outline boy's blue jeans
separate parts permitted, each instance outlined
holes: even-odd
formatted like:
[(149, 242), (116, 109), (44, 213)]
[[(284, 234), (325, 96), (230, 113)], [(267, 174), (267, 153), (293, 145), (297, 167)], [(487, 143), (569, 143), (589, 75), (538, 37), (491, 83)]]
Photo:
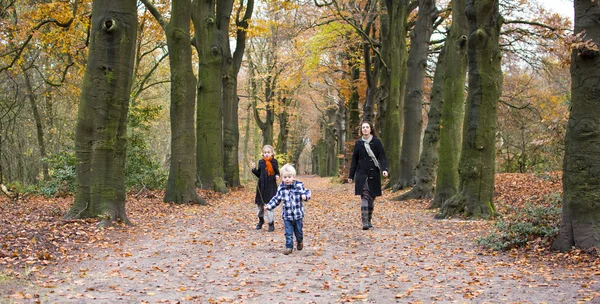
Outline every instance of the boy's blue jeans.
[(286, 241), (286, 249), (293, 249), (293, 233), (295, 236), (297, 242), (303, 242), (303, 218), (298, 220), (284, 220), (284, 233)]

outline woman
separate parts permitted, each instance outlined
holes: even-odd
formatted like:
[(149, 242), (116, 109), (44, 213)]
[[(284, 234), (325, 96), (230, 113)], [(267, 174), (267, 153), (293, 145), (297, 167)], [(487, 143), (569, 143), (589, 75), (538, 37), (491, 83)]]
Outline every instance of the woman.
[(361, 138), (356, 141), (353, 152), (348, 181), (350, 184), (355, 176), (356, 181), (355, 186), (355, 195), (361, 195), (361, 216), (363, 225), (362, 229), (367, 230), (373, 227), (371, 221), (374, 208), (374, 198), (382, 195), (380, 173), (385, 177), (388, 177), (387, 165), (387, 161), (382, 143), (376, 136), (375, 130), (370, 122), (363, 122), (361, 125)]

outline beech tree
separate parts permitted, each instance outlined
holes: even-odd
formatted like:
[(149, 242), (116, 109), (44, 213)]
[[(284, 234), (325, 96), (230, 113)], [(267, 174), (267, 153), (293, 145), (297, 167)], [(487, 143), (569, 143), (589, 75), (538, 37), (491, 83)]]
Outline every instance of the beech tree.
[(125, 210), (125, 190), (124, 177), (127, 136), (127, 118), (132, 81), (137, 29), (137, 0), (94, 0), (92, 7), (92, 26), (88, 62), (83, 82), (75, 134), (76, 158), (76, 191), (74, 203), (66, 216), (68, 218), (78, 218), (104, 216), (106, 220), (119, 220), (129, 223)]
[(174, 0), (171, 4), (170, 21), (166, 22), (154, 5), (147, 0), (141, 0), (151, 12), (165, 31), (169, 50), (169, 57), (171, 76), (170, 116), (171, 124), (171, 154), (168, 180), (164, 198), (164, 202), (207, 204), (198, 195), (195, 190), (195, 174), (196, 170), (194, 116), (196, 89), (196, 80), (192, 68), (192, 53), (190, 39), (191, 0)]
[(499, 47), (499, 35), (503, 20), (499, 12), (498, 0), (467, 0), (465, 10), (469, 26), (468, 55), (469, 66), (468, 99), (464, 123), (462, 151), (459, 168), (460, 184), (460, 191), (442, 204), (438, 218), (445, 218), (460, 214), (468, 218), (490, 218), (496, 213), (493, 201), (494, 191), (495, 158), (496, 152), (495, 144), (497, 105), (501, 93), (502, 85), (501, 53)]
[(586, 249), (594, 247), (600, 249), (600, 209), (598, 203), (598, 197), (600, 193), (600, 177), (597, 173), (600, 169), (600, 163), (598, 157), (600, 153), (600, 146), (598, 142), (600, 135), (599, 102), (597, 88), (600, 83), (600, 53), (597, 46), (600, 41), (600, 7), (597, 2), (590, 0), (580, 0), (574, 2), (575, 15), (575, 32), (581, 40), (576, 42), (571, 55), (571, 86), (572, 98), (565, 142), (565, 153), (563, 165), (563, 180), (562, 218), (558, 237), (553, 244), (554, 249), (564, 251), (570, 250), (573, 246)]

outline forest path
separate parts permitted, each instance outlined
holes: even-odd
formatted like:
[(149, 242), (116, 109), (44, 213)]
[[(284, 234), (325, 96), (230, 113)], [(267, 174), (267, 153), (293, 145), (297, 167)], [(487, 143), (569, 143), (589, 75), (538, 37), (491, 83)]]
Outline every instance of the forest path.
[(599, 269), (584, 269), (558, 265), (560, 254), (555, 254), (555, 259), (541, 260), (524, 252), (486, 253), (473, 241), (492, 227), (492, 221), (435, 220), (423, 201), (391, 202), (389, 191), (375, 201), (374, 230), (361, 231), (359, 199), (352, 194), (354, 185), (333, 183), (327, 178), (300, 176), (300, 180), (312, 191), (312, 198), (306, 205), (304, 250), (282, 255), (285, 243), (280, 206), (275, 211), (276, 231), (269, 234), (266, 229), (255, 230), (256, 218), (252, 187), (236, 190), (211, 202), (212, 206), (169, 206), (156, 197), (144, 204), (164, 205), (176, 211), (163, 214), (155, 211), (150, 218), (144, 213), (153, 213), (150, 208), (143, 212), (128, 211), (136, 227), (116, 228), (97, 240), (77, 260), (44, 269), (28, 292), (36, 294), (35, 298), (12, 297), (13, 302), (70, 303), (319, 303), (353, 302), (382, 303), (575, 303), (579, 301), (600, 301), (598, 276), (590, 276)]

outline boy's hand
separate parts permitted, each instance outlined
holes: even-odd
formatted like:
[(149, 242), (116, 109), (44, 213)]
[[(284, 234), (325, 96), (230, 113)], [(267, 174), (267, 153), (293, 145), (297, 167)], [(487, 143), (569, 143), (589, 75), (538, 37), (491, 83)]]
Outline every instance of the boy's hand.
[(301, 196), (302, 200), (306, 201), (307, 200), (306, 195), (302, 194), (304, 195)]

